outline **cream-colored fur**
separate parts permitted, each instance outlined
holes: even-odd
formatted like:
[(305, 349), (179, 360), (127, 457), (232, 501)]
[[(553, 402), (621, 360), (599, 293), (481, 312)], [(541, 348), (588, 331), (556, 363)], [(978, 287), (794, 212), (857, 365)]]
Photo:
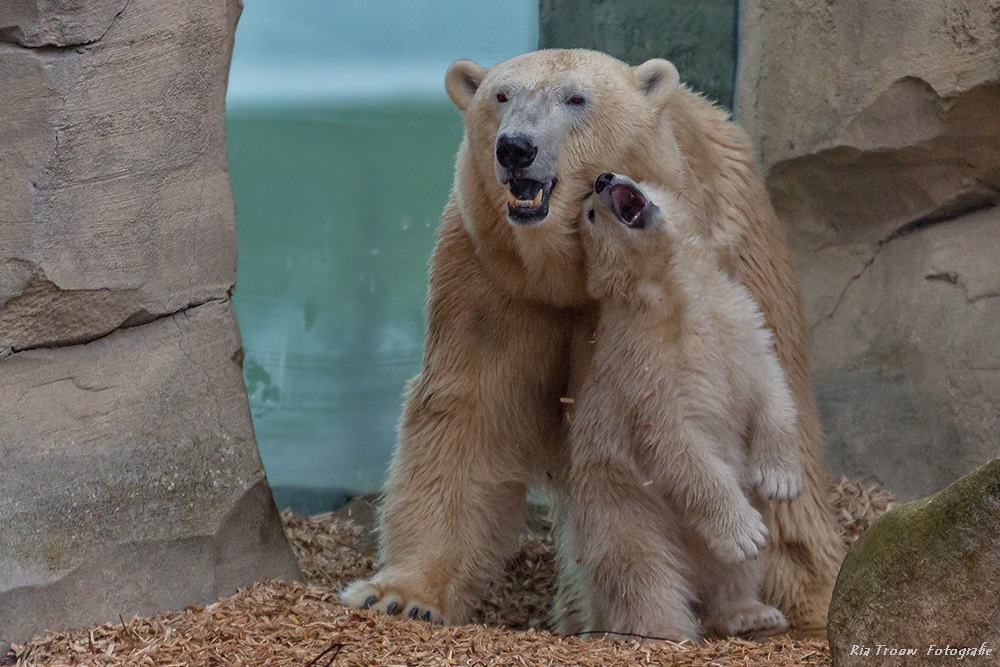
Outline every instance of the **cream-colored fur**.
[[(763, 512), (771, 535), (764, 598), (784, 611), (794, 625), (822, 628), (842, 548), (826, 499), (828, 483), (811, 385), (807, 341), (797, 279), (781, 227), (768, 200), (747, 136), (719, 110), (678, 83), (673, 65), (657, 59), (634, 68), (603, 54), (578, 49), (528, 53), (487, 69), (466, 60), (453, 64), (445, 78), (449, 95), (464, 115), (466, 133), (458, 152), (455, 184), (445, 210), (432, 263), (428, 307), (428, 329), (422, 371), (410, 384), (380, 517), (380, 569), (372, 579), (351, 584), (341, 596), (346, 605), (376, 607), (451, 622), (466, 621), (484, 580), (497, 574), (517, 543), (528, 486), (550, 480), (563, 507), (568, 459), (560, 398), (568, 394), (571, 351), (584, 346), (597, 311), (587, 293), (578, 226), (579, 208), (599, 173), (615, 170), (680, 192), (705, 238), (759, 303), (774, 333), (777, 355), (787, 373), (798, 408), (800, 445), (806, 475), (805, 492), (791, 503), (771, 504)], [(534, 225), (515, 225), (508, 221), (506, 189), (497, 178), (495, 151), (499, 127), (528, 98), (536, 100), (535, 109), (552, 117), (546, 149), (558, 184), (552, 191), (546, 218)], [(573, 89), (588, 96), (587, 104), (570, 111), (560, 101)], [(558, 609), (571, 604), (572, 582), (564, 577)], [(499, 104), (497, 92), (505, 92), (517, 103)], [(570, 122), (558, 114), (575, 113)]]
[[(654, 186), (608, 173), (599, 192), (586, 201), (581, 229), (590, 293), (600, 304), (589, 371), (574, 405), (570, 431), (570, 518), (584, 583), (583, 623), (595, 630), (697, 640), (700, 633), (692, 604), (698, 602), (708, 629), (725, 634), (787, 627), (781, 611), (760, 602), (767, 529), (750, 499), (757, 500), (750, 487), (769, 499), (789, 500), (800, 493), (802, 483), (794, 403), (760, 311), (747, 289), (725, 274), (694, 228), (694, 221), (679, 198)], [(633, 226), (615, 216), (614, 190), (638, 192), (647, 204)]]

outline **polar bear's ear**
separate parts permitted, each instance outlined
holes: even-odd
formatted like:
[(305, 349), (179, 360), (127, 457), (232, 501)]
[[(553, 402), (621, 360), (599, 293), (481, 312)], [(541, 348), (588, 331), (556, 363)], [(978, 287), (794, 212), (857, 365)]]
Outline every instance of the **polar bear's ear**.
[(455, 62), (448, 68), (445, 79), (446, 90), (449, 96), (458, 109), (464, 112), (471, 103), (472, 98), (482, 82), (487, 70), (471, 60), (463, 59)]
[(634, 68), (641, 92), (647, 96), (657, 107), (663, 106), (679, 85), (679, 75), (675, 66), (669, 61), (662, 59), (651, 59)]

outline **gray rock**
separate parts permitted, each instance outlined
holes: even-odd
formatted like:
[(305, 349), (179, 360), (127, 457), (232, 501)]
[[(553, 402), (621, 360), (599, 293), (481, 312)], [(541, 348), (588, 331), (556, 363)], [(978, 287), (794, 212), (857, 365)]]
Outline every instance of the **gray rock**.
[(235, 283), (236, 241), (233, 204), (226, 157), (224, 103), (233, 32), (241, 3), (132, 1), (117, 4), (117, 19), (105, 17), (114, 7), (66, 1), (39, 4), (68, 12), (42, 16), (40, 26), (85, 19), (105, 26), (98, 40), (81, 47), (34, 49), (0, 42), (0, 144), (4, 148), (0, 168), (0, 288), (0, 348), (23, 349), (91, 340), (126, 323), (135, 324), (214, 298), (225, 298)]
[[(830, 168), (848, 165), (862, 153), (902, 151), (942, 136), (971, 139), (1000, 131), (989, 127), (970, 128), (948, 122), (948, 115), (991, 112), (983, 96), (1000, 81), (997, 38), (1000, 32), (996, 2), (971, 3), (964, 0), (898, 0), (889, 6), (862, 0), (802, 0), (792, 3), (744, 0), (740, 15), (740, 56), (738, 66), (736, 116), (758, 145), (765, 169), (837, 148), (854, 150), (830, 154)], [(977, 149), (996, 152), (986, 141), (975, 141)], [(967, 103), (964, 109), (955, 106), (961, 99)]]
[[(966, 660), (974, 664), (996, 664), (1000, 655), (1000, 532), (1000, 459), (995, 460), (934, 496), (896, 508), (875, 522), (850, 550), (838, 578), (829, 615), (828, 631), (834, 667), (879, 665), (888, 667), (945, 663), (957, 659), (956, 653), (934, 654), (935, 649), (991, 649), (991, 655)], [(914, 655), (894, 655), (889, 649), (914, 650)]]
[(123, 329), (90, 344), (16, 353), (0, 362), (0, 489), (0, 637), (18, 642), (44, 629), (68, 628), (209, 602), (263, 577), (296, 578), (299, 570), (282, 530), (255, 445), (241, 369), (242, 349), (231, 304), (220, 300), (139, 327)]
[(904, 501), (936, 491), (995, 456), (1000, 423), (1000, 339), (993, 334), (1000, 317), (1000, 286), (995, 269), (1000, 244), (1000, 218), (990, 210), (1000, 199), (1000, 6), (995, 2), (901, 0), (889, 5), (858, 0), (778, 3), (749, 0), (742, 4), (736, 114), (759, 148), (775, 208), (788, 225), (789, 243), (799, 265), (812, 339), (816, 389), (832, 472), (879, 481)]
[(242, 4), (237, 0), (222, 2), (131, 0), (0, 2), (0, 330), (0, 635), (0, 639), (21, 641), (42, 630), (71, 628), (210, 601), (264, 577), (297, 578), (298, 566), (286, 540), (256, 448), (242, 372), (243, 350), (229, 297), (235, 281), (236, 234), (225, 142), (225, 91), (234, 29)]
[(828, 439), (828, 458), (834, 471), (854, 477), (868, 477), (894, 491), (903, 500), (927, 496), (996, 456), (1000, 422), (1000, 338), (1000, 274), (995, 269), (1000, 253), (1000, 209), (993, 208), (932, 225), (889, 242), (873, 251), (871, 262), (845, 289), (838, 302), (815, 322), (812, 331), (817, 402)]
[(0, 4), (0, 41), (7, 41), (30, 47), (54, 46), (59, 47), (85, 45), (98, 41), (109, 31), (117, 17), (129, 5), (129, 0), (42, 0), (14, 0)]

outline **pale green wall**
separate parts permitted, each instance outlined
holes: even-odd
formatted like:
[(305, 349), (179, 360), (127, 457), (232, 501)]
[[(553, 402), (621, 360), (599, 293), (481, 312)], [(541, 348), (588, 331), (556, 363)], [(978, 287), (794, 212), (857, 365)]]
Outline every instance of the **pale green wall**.
[(451, 61), (470, 57), (487, 66), (537, 47), (537, 3), (533, 0), (247, 0), (236, 34), (229, 90), (228, 139), (240, 248), (235, 303), (245, 346), (244, 372), (262, 458), (279, 505), (294, 504), (297, 511), (324, 511), (342, 493), (373, 492), (380, 489), (395, 441), (406, 381), (419, 371), (423, 344), (427, 264), (453, 176), (455, 155), (462, 135), (462, 119), (444, 93), (444, 74)]
[(486, 66), (536, 47), (538, 32), (545, 46), (583, 46), (602, 49), (636, 64), (654, 55), (674, 59), (685, 79), (728, 105), (731, 98), (734, 2), (614, 1), (601, 2), (458, 0), (247, 0), (237, 32), (230, 82), (229, 146), (240, 246), (238, 287), (234, 298), (246, 349), (245, 375), (262, 457), (279, 502), (316, 500), (299, 511), (326, 509), (334, 490), (371, 493), (380, 487), (394, 443), (406, 380), (419, 370), (424, 331), (423, 310), (428, 259), (450, 184), (462, 128), (461, 119), (444, 94), (443, 78), (448, 62), (471, 57)]

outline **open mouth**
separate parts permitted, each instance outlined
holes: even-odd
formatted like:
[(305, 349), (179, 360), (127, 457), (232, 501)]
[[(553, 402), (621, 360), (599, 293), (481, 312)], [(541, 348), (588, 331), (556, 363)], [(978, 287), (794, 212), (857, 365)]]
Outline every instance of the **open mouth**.
[(627, 178), (610, 173), (605, 173), (595, 181), (594, 190), (604, 205), (611, 209), (619, 221), (626, 226), (640, 229), (645, 227), (648, 216), (642, 215), (652, 206), (650, 202), (634, 182)]
[(631, 227), (641, 227), (640, 216), (649, 202), (637, 188), (628, 184), (614, 184), (610, 191), (613, 209), (617, 218), (624, 224)]
[(508, 216), (511, 222), (526, 224), (536, 223), (544, 219), (548, 213), (550, 196), (556, 185), (557, 178), (546, 183), (530, 179), (514, 178), (506, 182), (508, 212)]

